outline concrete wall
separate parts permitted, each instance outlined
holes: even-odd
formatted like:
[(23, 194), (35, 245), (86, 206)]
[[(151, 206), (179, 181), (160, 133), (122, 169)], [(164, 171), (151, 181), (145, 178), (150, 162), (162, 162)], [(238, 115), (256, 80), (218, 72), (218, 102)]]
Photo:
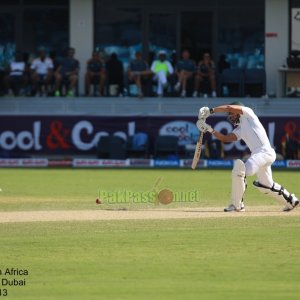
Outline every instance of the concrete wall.
[(267, 92), (270, 93), (275, 92), (279, 97), (281, 93), (281, 86), (282, 84), (278, 70), (281, 67), (286, 63), (286, 59), (288, 55), (288, 51), (289, 47), (288, 43), (289, 41), (289, 15), (288, 6), (289, 8), (288, 0), (265, 0), (265, 26), (266, 34), (271, 33), (277, 34), (277, 36), (267, 37), (266, 35), (265, 42), (266, 68), (267, 78)]
[(84, 93), (84, 77), (86, 69), (86, 62), (91, 56), (93, 50), (94, 22), (93, 4), (93, 0), (70, 0), (70, 46), (75, 47), (76, 51), (75, 57), (80, 61), (79, 88), (79, 93), (82, 94)]

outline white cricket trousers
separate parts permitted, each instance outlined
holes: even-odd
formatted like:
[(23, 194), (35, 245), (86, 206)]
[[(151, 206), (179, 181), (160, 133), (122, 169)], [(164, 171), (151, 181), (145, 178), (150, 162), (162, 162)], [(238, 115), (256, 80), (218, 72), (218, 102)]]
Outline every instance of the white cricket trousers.
[(157, 93), (158, 95), (162, 95), (163, 94), (163, 90), (167, 83), (167, 77), (165, 72), (163, 71), (158, 72), (155, 76), (154, 79), (156, 82), (157, 80)]
[(272, 187), (274, 182), (273, 182), (271, 166), (272, 164), (276, 159), (276, 154), (274, 150), (272, 149), (264, 149), (259, 152), (255, 153), (252, 154), (245, 164), (246, 174), (246, 176), (252, 176), (256, 174), (259, 183), (270, 188)]

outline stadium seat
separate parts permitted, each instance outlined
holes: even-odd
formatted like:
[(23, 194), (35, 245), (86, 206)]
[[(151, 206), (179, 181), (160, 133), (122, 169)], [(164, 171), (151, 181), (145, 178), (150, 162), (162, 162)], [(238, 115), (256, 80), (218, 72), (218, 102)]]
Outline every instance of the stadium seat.
[(121, 137), (116, 136), (112, 136), (110, 137), (109, 148), (109, 158), (112, 159), (126, 159), (127, 154), (126, 143)]
[(121, 138), (116, 136), (103, 136), (105, 137), (101, 137), (97, 145), (97, 156), (98, 158), (117, 159), (126, 159), (126, 145), (125, 141)]
[(266, 94), (266, 73), (264, 69), (247, 69), (245, 70), (244, 83), (244, 94), (247, 95), (254, 97), (260, 97)]
[(102, 136), (99, 141), (97, 145), (97, 157), (100, 158), (109, 158), (109, 143), (110, 137), (108, 136)]
[(178, 155), (178, 137), (174, 136), (165, 135), (162, 135), (158, 136), (155, 142), (155, 154), (154, 152), (155, 157), (166, 157), (169, 155)]
[[(243, 70), (239, 69), (224, 69), (222, 73), (219, 78), (219, 94), (222, 96), (238, 97), (242, 97), (243, 95), (244, 75), (244, 74)], [(224, 89), (223, 89), (226, 85), (228, 88), (229, 94), (227, 95), (224, 94)]]
[(134, 134), (135, 135), (129, 137), (127, 145), (127, 152), (129, 157), (146, 157), (148, 156), (149, 144), (149, 138), (147, 134), (142, 132), (141, 132)]

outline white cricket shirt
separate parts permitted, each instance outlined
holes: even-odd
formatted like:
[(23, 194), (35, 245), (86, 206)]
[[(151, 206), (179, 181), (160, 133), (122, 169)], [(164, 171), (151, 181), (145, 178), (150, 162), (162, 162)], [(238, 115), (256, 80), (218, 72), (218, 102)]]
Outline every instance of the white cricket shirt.
[(25, 70), (25, 63), (23, 62), (18, 62), (12, 61), (10, 64), (10, 68), (11, 70), (10, 75), (13, 76), (22, 76)]
[(41, 75), (45, 75), (47, 74), (49, 69), (53, 69), (53, 62), (51, 58), (48, 57), (43, 60), (45, 61), (43, 61), (39, 58), (34, 59), (31, 65), (31, 69), (36, 71), (37, 74)]
[(263, 126), (256, 115), (251, 108), (247, 107), (242, 107), (243, 114), (240, 117), (240, 122), (238, 126), (233, 131), (239, 141), (241, 138), (247, 145), (252, 153), (258, 152), (264, 149), (267, 151), (272, 149), (271, 145), (265, 130)]

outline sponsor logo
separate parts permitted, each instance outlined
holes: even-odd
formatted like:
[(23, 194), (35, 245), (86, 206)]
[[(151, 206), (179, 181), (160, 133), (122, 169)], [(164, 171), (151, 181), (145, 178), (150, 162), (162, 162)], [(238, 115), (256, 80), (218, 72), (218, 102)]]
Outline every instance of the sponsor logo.
[(106, 159), (108, 160), (102, 159), (74, 159), (73, 162), (73, 167), (124, 167), (129, 165), (129, 161), (127, 160), (114, 160)]
[[(191, 167), (193, 160), (191, 159), (184, 159), (186, 160), (181, 160), (180, 165), (183, 167)], [(206, 167), (206, 160), (204, 160), (200, 159), (198, 162), (197, 167)]]
[(218, 160), (210, 159), (211, 160), (207, 160), (207, 166), (210, 167), (232, 167), (233, 165), (233, 161), (231, 160), (220, 160), (222, 159)]
[(50, 167), (71, 167), (72, 165), (72, 160), (67, 160), (69, 159), (63, 160), (51, 160), (53, 159), (49, 160), (48, 165)]
[(0, 147), (5, 150), (12, 150), (16, 148), (18, 148), (25, 151), (28, 150), (33, 150), (38, 151), (42, 149), (42, 145), (40, 143), (39, 138), (40, 140), (41, 122), (39, 121), (33, 123), (33, 126), (32, 131), (21, 131), (17, 133), (8, 130), (1, 133), (0, 134)]
[(180, 161), (178, 160), (163, 160), (158, 159), (154, 160), (154, 166), (157, 167), (179, 167)]
[(130, 166), (136, 166), (145, 167), (149, 167), (153, 165), (153, 160), (149, 159), (130, 159), (129, 162)]
[(174, 121), (168, 123), (161, 127), (159, 131), (159, 135), (170, 135), (177, 136), (178, 138), (178, 144), (181, 145), (191, 144), (196, 143), (199, 135), (199, 131), (195, 124), (192, 123), (187, 121)]
[(287, 163), (287, 167), (290, 168), (300, 168), (300, 160), (288, 160)]
[(0, 159), (0, 167), (47, 167), (48, 165), (48, 159)]
[(272, 167), (283, 168), (287, 167), (286, 166), (286, 161), (284, 160), (280, 160), (282, 161), (275, 161), (272, 165)]

